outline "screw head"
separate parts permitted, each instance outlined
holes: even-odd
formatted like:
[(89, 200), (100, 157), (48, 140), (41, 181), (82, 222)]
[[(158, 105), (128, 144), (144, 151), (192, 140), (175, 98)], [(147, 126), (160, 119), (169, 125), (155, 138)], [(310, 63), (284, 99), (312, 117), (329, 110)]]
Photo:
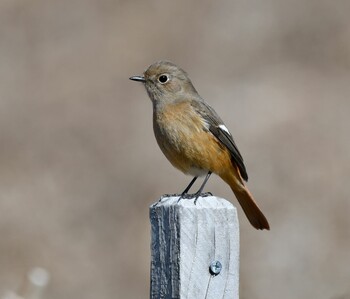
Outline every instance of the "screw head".
[(222, 269), (222, 265), (221, 262), (216, 260), (217, 261), (213, 261), (210, 265), (209, 270), (210, 274), (215, 276), (219, 274), (220, 273)]

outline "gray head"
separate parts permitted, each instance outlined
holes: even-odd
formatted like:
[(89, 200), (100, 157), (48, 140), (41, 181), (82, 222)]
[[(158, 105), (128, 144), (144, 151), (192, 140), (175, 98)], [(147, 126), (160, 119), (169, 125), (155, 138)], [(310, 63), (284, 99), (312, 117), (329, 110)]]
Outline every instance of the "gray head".
[(149, 96), (154, 104), (161, 102), (171, 102), (178, 101), (182, 99), (192, 97), (198, 97), (198, 95), (190, 80), (187, 75), (187, 73), (173, 63), (166, 61), (159, 61), (148, 67), (148, 69), (144, 72), (144, 76), (134, 76), (129, 79), (136, 81), (144, 83), (144, 84)]

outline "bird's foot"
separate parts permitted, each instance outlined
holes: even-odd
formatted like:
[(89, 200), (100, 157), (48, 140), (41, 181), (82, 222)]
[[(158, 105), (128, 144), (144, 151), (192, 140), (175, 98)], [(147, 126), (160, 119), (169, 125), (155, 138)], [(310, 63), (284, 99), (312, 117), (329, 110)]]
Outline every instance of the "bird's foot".
[(177, 201), (177, 203), (179, 203), (181, 199), (194, 199), (194, 203), (195, 205), (199, 197), (205, 197), (212, 196), (212, 193), (210, 192), (205, 192), (203, 193), (197, 192), (190, 194), (186, 193), (178, 194), (180, 193), (170, 194), (166, 194), (162, 195), (158, 201), (153, 206), (155, 207), (160, 203), (162, 202), (164, 198), (175, 197), (179, 197)]
[(178, 200), (178, 202), (182, 199), (194, 199), (194, 203), (195, 205), (199, 197), (205, 197), (212, 196), (212, 193), (210, 192), (201, 193), (199, 192), (195, 192), (197, 193), (189, 194), (181, 194), (181, 195)]
[(161, 202), (164, 198), (175, 197), (181, 196), (183, 194), (175, 193), (173, 194), (165, 194), (160, 197), (159, 202)]
[(205, 193), (201, 193), (200, 196), (203, 197), (207, 197), (212, 196), (214, 195), (210, 192), (203, 192)]
[(155, 207), (160, 203), (164, 200), (163, 199), (171, 197), (178, 197), (182, 195), (183, 194), (175, 193), (173, 194), (163, 194), (160, 198), (153, 206), (154, 207)]

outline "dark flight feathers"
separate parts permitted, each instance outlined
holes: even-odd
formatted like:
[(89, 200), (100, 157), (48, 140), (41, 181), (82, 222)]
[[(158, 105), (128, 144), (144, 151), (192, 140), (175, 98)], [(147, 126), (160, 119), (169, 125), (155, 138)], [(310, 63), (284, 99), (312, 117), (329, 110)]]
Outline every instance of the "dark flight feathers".
[(242, 178), (246, 181), (248, 181), (248, 175), (244, 163), (243, 158), (240, 153), (231, 135), (220, 127), (220, 125), (225, 125), (221, 119), (217, 114), (214, 109), (209, 106), (208, 104), (203, 101), (192, 101), (191, 104), (194, 109), (200, 114), (209, 125), (209, 130), (229, 151), (231, 155), (232, 162), (238, 166)]

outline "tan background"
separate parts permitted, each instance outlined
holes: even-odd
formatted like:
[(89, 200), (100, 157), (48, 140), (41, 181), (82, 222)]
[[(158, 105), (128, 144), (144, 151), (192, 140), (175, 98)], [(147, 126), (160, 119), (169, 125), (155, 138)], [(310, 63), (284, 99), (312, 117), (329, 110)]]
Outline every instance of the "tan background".
[[(160, 59), (169, 59), (187, 70), (200, 93), (220, 114), (232, 132), (245, 159), (250, 178), (249, 186), (269, 219), (272, 228), (270, 232), (254, 231), (239, 208), (241, 227), (241, 298), (306, 298), (350, 299), (350, 133), (350, 1), (288, 0), (183, 1), (41, 0), (1, 0), (0, 8), (0, 294), (9, 289), (16, 289), (24, 273), (35, 265), (47, 268), (53, 277), (46, 298), (124, 299), (149, 298), (149, 237), (148, 206), (162, 194), (181, 191), (190, 179), (172, 168), (160, 152), (153, 136), (151, 118), (151, 104), (142, 86), (128, 80), (128, 76), (140, 74), (151, 63)], [(236, 202), (228, 187), (213, 176), (206, 189)]]

